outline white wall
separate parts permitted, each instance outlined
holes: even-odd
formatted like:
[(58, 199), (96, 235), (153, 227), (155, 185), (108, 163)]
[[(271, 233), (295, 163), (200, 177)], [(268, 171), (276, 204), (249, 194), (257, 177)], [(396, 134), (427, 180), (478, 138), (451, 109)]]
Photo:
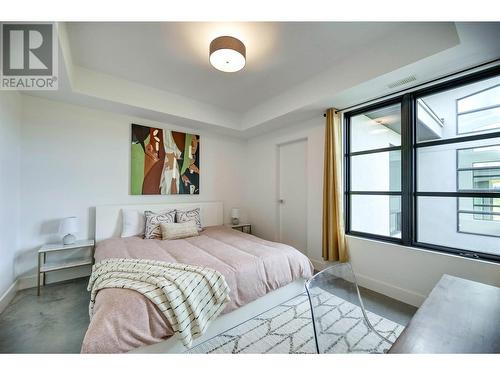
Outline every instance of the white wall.
[(19, 165), (21, 139), (20, 134), (21, 104), (21, 96), (16, 92), (0, 91), (0, 210), (0, 297), (4, 294), (14, 281), (15, 277), (14, 272), (14, 261), (17, 248), (19, 196), (19, 186), (20, 182)]
[[(22, 235), (19, 242), (21, 253), (16, 262), (16, 275), (33, 274), (36, 263), (35, 251), (41, 244), (61, 240), (57, 233), (59, 220), (67, 216), (79, 216), (81, 224), (80, 238), (94, 238), (94, 207), (98, 205), (127, 203), (204, 201), (223, 200), (225, 210), (225, 221), (230, 222), (229, 212), (232, 207), (240, 207), (242, 211), (242, 220), (246, 219), (243, 203), (244, 158), (244, 142), (231, 138), (125, 116), (28, 96), (24, 96), (22, 120), (21, 198)], [(130, 178), (130, 128), (132, 122), (171, 129), (195, 132), (201, 136), (200, 154), (200, 196), (129, 196)], [(59, 278), (55, 274), (53, 280)]]
[(287, 129), (274, 132), (249, 140), (246, 155), (246, 204), (249, 214), (249, 218), (255, 234), (269, 240), (278, 240), (278, 198), (277, 194), (278, 182), (278, 145), (301, 139), (307, 139), (307, 233), (307, 254), (317, 268), (324, 263), (321, 256), (322, 226), (323, 163), (324, 137), (324, 118), (318, 113), (318, 117), (304, 123), (298, 124)]
[(489, 262), (468, 259), (453, 255), (418, 249), (350, 236), (346, 236), (352, 264), (359, 283), (371, 289), (416, 306), (420, 305), (444, 273), (500, 287), (500, 264)]

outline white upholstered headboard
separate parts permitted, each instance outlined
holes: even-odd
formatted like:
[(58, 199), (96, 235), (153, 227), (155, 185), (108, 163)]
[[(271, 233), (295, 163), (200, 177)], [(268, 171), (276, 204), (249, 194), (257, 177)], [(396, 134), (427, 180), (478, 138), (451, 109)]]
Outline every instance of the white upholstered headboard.
[(133, 204), (131, 205), (105, 205), (96, 207), (95, 234), (95, 240), (98, 241), (114, 237), (120, 237), (122, 228), (122, 218), (121, 209), (127, 209), (141, 211), (150, 210), (154, 212), (159, 212), (170, 209), (186, 209), (199, 207), (201, 211), (201, 220), (203, 226), (223, 225), (223, 203), (220, 201), (213, 202), (174, 203)]

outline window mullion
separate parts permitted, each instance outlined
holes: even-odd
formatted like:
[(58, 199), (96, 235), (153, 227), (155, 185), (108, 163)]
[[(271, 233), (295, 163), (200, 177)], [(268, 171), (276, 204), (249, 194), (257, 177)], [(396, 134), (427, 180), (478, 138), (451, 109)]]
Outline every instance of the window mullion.
[(402, 147), (401, 152), (401, 169), (402, 209), (402, 240), (405, 245), (410, 245), (413, 237), (413, 205), (412, 201), (413, 179), (413, 159), (412, 155), (413, 147), (413, 129), (415, 128), (414, 103), (414, 99), (409, 93), (403, 96), (401, 107), (401, 143)]
[(349, 233), (351, 229), (350, 226), (350, 198), (349, 194), (350, 190), (350, 155), (349, 157), (350, 149), (350, 116), (344, 116), (343, 130), (344, 134), (344, 141), (343, 145), (344, 149), (344, 168), (343, 172), (344, 180), (344, 200), (343, 204), (344, 210), (344, 222), (345, 232)]

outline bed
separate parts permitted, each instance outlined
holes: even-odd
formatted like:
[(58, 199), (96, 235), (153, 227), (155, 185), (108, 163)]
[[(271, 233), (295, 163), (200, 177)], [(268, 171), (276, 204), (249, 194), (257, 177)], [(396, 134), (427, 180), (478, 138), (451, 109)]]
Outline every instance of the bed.
[[(312, 276), (312, 266), (308, 258), (297, 250), (287, 245), (269, 241), (223, 226), (223, 202), (196, 202), (198, 203), (113, 206), (101, 206), (96, 208), (96, 261), (112, 258), (122, 258), (151, 259), (207, 267), (221, 272), (230, 288), (230, 301), (222, 313), (211, 325), (202, 337), (196, 339), (194, 345), (204, 341), (302, 292), (305, 278)], [(93, 316), (82, 344), (82, 353), (120, 353), (129, 351), (167, 353), (183, 352), (187, 349), (176, 339), (168, 322), (153, 303), (139, 293), (128, 289), (109, 288), (101, 290), (96, 297)], [(160, 211), (173, 208), (183, 209), (200, 207), (203, 229), (199, 236), (176, 240), (146, 240), (139, 237), (120, 238), (121, 210), (128, 209)]]

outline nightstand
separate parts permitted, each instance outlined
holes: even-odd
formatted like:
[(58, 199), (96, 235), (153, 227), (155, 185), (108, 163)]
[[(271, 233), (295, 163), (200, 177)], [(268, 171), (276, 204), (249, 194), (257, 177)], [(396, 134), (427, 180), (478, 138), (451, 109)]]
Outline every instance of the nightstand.
[(241, 223), (236, 225), (230, 224), (226, 225), (230, 227), (233, 229), (238, 230), (244, 233), (251, 234), (252, 234), (252, 228), (251, 224), (243, 223)]
[[(37, 295), (40, 296), (40, 286), (45, 284), (45, 273), (53, 271), (89, 265), (93, 265), (94, 255), (94, 240), (80, 240), (71, 245), (64, 245), (61, 243), (43, 245), (38, 251), (38, 262), (37, 285)], [(47, 263), (47, 254), (65, 251), (75, 249), (86, 249), (91, 247), (91, 252), (90, 256), (83, 256), (79, 258), (67, 260), (54, 260)], [(42, 278), (42, 284), (40, 281)]]

